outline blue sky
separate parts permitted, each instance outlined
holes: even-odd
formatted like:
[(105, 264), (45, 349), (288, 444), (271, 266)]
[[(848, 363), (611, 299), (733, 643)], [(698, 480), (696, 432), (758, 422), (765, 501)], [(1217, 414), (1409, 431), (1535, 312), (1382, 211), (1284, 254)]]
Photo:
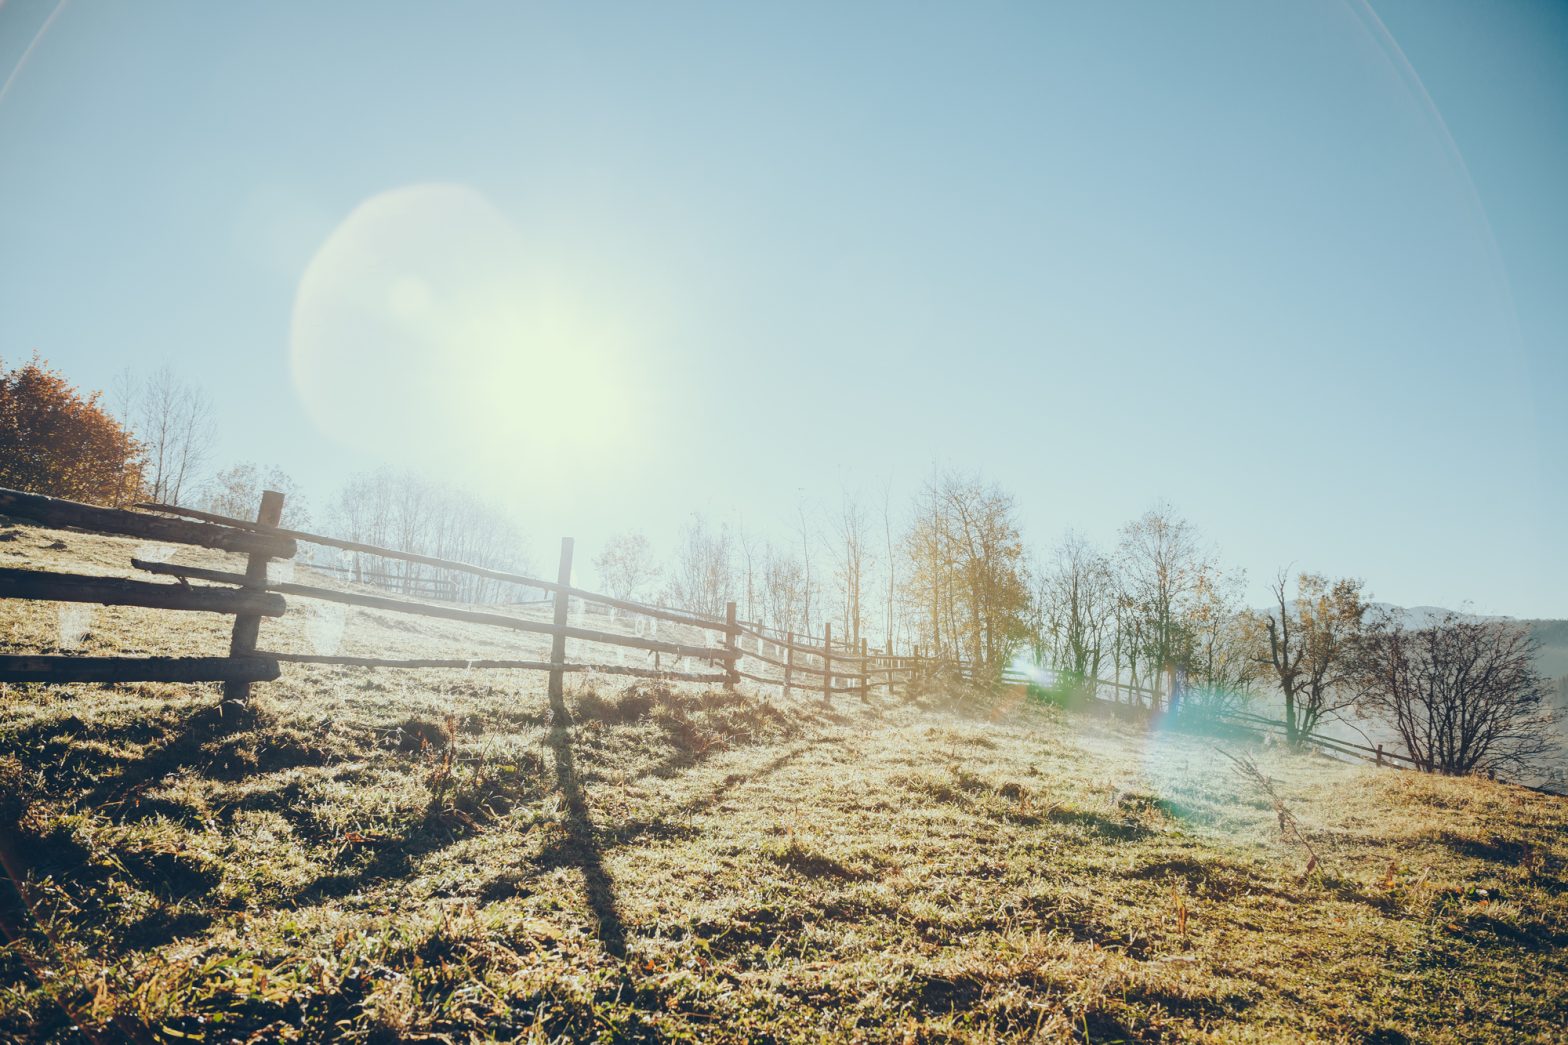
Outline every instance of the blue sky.
[(147, 5), (9, 0), (0, 19), (0, 355), (13, 361), (36, 350), (84, 385), (105, 386), (122, 367), (174, 364), (210, 391), (223, 420), (213, 459), (279, 464), (324, 500), (343, 475), (390, 460), (471, 485), (487, 479), (528, 528), (540, 559), (565, 532), (589, 546), (629, 525), (665, 542), (693, 509), (786, 536), (798, 500), (834, 502), (845, 485), (909, 492), (935, 463), (982, 470), (1016, 494), (1030, 540), (1043, 551), (1070, 525), (1108, 544), (1119, 524), (1164, 498), (1194, 521), (1257, 591), (1284, 564), (1362, 576), (1379, 599), (1568, 617), (1568, 41), (1568, 5), (1543, 3), (752, 5)]

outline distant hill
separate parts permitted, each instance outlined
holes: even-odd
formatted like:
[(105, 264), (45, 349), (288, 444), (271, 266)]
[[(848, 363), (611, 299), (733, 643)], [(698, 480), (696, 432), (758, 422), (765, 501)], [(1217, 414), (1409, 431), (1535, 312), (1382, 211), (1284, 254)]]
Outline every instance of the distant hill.
[(1541, 645), (1537, 659), (1541, 672), (1555, 679), (1568, 676), (1568, 620), (1529, 620), (1525, 622)]
[[(1539, 670), (1550, 679), (1557, 680), (1568, 676), (1568, 619), (1523, 619), (1519, 622), (1526, 625), (1540, 645), (1536, 660)], [(1391, 604), (1374, 602), (1370, 604), (1372, 610), (1389, 612), (1402, 619), (1406, 627), (1419, 628), (1428, 626), (1440, 620), (1452, 611), (1439, 607), (1427, 606), (1402, 607)], [(1512, 619), (1494, 616), (1460, 613), (1460, 616), (1472, 619)]]

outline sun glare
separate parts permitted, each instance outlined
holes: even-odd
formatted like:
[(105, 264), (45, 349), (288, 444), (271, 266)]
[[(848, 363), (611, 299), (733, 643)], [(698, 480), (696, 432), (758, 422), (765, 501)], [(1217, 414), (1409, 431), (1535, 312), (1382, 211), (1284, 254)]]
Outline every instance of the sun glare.
[(432, 183), (388, 191), (363, 202), (332, 232), (309, 263), (298, 287), (292, 318), (291, 365), (295, 390), (323, 433), (359, 450), (449, 473), (485, 472), (501, 464), (546, 460), (571, 466), (587, 464), (619, 439), (628, 408), (616, 361), (627, 347), (607, 302), (591, 310), (581, 289), (567, 285), (498, 208), (472, 187)]

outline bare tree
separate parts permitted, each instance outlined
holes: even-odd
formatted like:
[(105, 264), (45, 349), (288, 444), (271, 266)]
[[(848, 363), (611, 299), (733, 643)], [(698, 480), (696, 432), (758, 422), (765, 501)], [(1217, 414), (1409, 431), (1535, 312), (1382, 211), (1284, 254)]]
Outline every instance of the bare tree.
[(888, 652), (892, 652), (895, 632), (895, 596), (897, 585), (897, 573), (896, 560), (893, 553), (893, 533), (891, 509), (891, 488), (892, 482), (890, 473), (883, 486), (882, 519), (884, 526), (884, 557), (887, 573), (887, 598), (884, 624)]
[(868, 521), (863, 505), (855, 495), (846, 490), (842, 494), (839, 513), (833, 521), (838, 541), (839, 576), (843, 598), (845, 636), (851, 645), (858, 645), (862, 633), (863, 617), (862, 602), (864, 573), (867, 565)]
[(1556, 747), (1546, 700), (1550, 682), (1534, 668), (1538, 644), (1526, 627), (1515, 621), (1474, 619), (1450, 613), (1429, 627), (1409, 630), (1389, 615), (1373, 623), (1364, 640), (1362, 662), (1365, 708), (1386, 718), (1401, 737), (1409, 757), (1424, 771), (1454, 775), (1528, 768)]
[(786, 632), (801, 629), (807, 589), (805, 575), (801, 562), (790, 553), (769, 546), (764, 549), (762, 570), (761, 603), (763, 622), (776, 630)]
[(127, 371), (121, 373), (115, 394), (124, 417), (142, 445), (145, 454), (144, 475), (150, 497), (159, 503), (179, 503), (182, 497), (191, 493), (200, 470), (207, 458), (215, 427), (211, 403), (204, 391), (180, 378), (167, 364), (142, 379)]
[(694, 515), (684, 530), (666, 585), (666, 599), (674, 606), (715, 617), (722, 616), (727, 602), (732, 600), (735, 587), (733, 541), (730, 531), (723, 525), (714, 531), (700, 515)]
[(1111, 561), (1080, 535), (1070, 531), (1058, 546), (1051, 567), (1043, 572), (1037, 589), (1037, 658), (1081, 680), (1090, 680), (1099, 676), (1115, 608), (1115, 578)]
[(253, 462), (241, 462), (214, 474), (202, 487), (200, 502), (203, 510), (235, 519), (250, 520), (255, 518), (262, 494), (266, 490), (275, 490), (285, 495), (281, 525), (295, 529), (306, 529), (311, 525), (307, 499), (296, 480), (274, 465), (264, 471)]
[(659, 573), (650, 544), (645, 535), (638, 531), (627, 531), (611, 537), (592, 562), (608, 595), (625, 600), (640, 600), (647, 596)]
[(1287, 742), (1297, 747), (1310, 737), (1323, 717), (1346, 709), (1356, 701), (1358, 672), (1357, 651), (1366, 611), (1361, 581), (1347, 578), (1331, 582), (1321, 575), (1302, 572), (1297, 578), (1295, 598), (1289, 596), (1285, 571), (1279, 572), (1273, 586), (1274, 606), (1266, 614), (1252, 613), (1246, 616), (1246, 628), (1253, 648), (1252, 660), (1275, 679), (1284, 698)]
[(1188, 615), (1186, 629), (1189, 646), (1185, 660), (1186, 699), (1207, 711), (1233, 710), (1250, 697), (1262, 673), (1261, 667), (1252, 656), (1251, 635), (1248, 619), (1240, 608), (1245, 575), (1240, 573), (1216, 573), (1202, 578), (1196, 597)]
[(737, 522), (735, 533), (740, 555), (740, 562), (743, 575), (742, 582), (743, 598), (740, 600), (743, 620), (756, 621), (756, 603), (758, 558), (762, 550), (756, 536), (747, 531), (743, 524)]
[(802, 612), (802, 630), (809, 635), (812, 627), (812, 603), (813, 587), (810, 552), (811, 542), (811, 533), (806, 514), (804, 500), (797, 500), (798, 533), (801, 541), (803, 580), (802, 593), (803, 597)]
[[(421, 479), (412, 473), (383, 470), (354, 477), (341, 490), (330, 517), (337, 534), (348, 539), (501, 570), (529, 573), (529, 564), (518, 529), (506, 513), (468, 493)], [(347, 569), (352, 581), (414, 592), (434, 581), (450, 582), (458, 600), (483, 602), (516, 597), (510, 583), (415, 563), (358, 553), (345, 553), (325, 565)]]
[(1132, 650), (1135, 670), (1140, 658), (1151, 672), (1154, 689), (1163, 678), (1168, 699), (1177, 696), (1176, 672), (1184, 667), (1184, 654), (1189, 647), (1183, 625), (1204, 580), (1216, 571), (1213, 562), (1201, 549), (1196, 529), (1167, 505), (1160, 505), (1122, 528), (1117, 557), (1130, 610), (1138, 619), (1134, 627), (1139, 640)]

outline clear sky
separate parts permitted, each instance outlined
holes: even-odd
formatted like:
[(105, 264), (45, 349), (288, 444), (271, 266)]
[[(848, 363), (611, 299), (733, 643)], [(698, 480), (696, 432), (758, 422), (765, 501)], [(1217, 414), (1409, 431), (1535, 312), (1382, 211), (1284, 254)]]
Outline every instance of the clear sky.
[(493, 490), (518, 512), (539, 559), (567, 532), (588, 546), (629, 525), (665, 542), (693, 509), (785, 534), (798, 500), (833, 502), (845, 484), (910, 491), (936, 462), (983, 471), (1016, 494), (1029, 537), (1042, 551), (1071, 525), (1108, 544), (1121, 522), (1168, 498), (1260, 586), (1282, 564), (1363, 576), (1378, 599), (1531, 616), (1568, 615), (1568, 4), (1540, 2), (901, 4), (149, 4), (8, 0), (0, 20), (0, 355), (12, 362), (36, 350), (83, 385), (106, 386), (121, 367), (172, 363), (211, 392), (222, 419), (214, 460), (278, 464), (325, 500), (343, 475), (388, 461)]

